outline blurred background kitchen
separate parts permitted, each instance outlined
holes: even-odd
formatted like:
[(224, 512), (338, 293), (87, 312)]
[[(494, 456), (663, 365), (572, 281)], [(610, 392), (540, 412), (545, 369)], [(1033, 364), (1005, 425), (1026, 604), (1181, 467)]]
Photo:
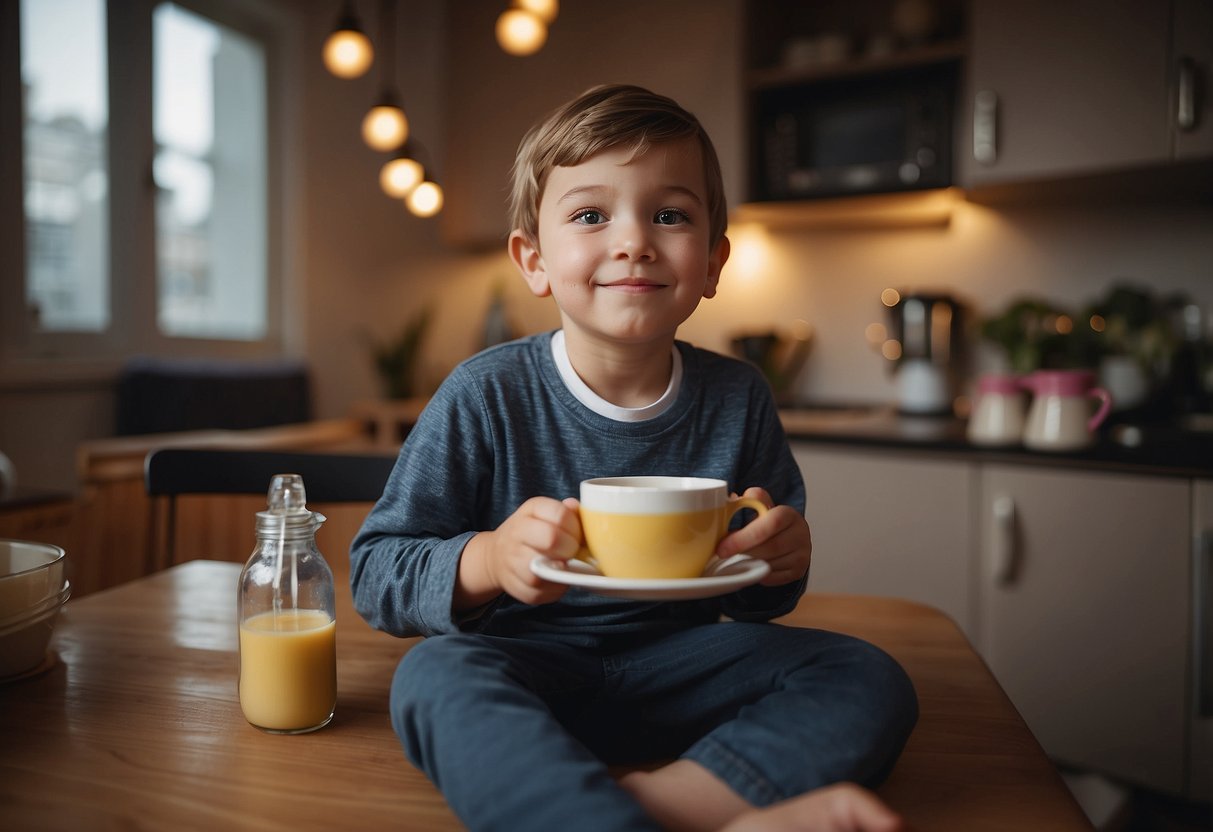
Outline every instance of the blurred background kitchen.
[[(424, 399), (455, 364), (489, 343), (558, 326), (554, 305), (531, 297), (504, 255), (508, 171), (523, 131), (551, 108), (598, 82), (634, 82), (670, 95), (699, 116), (714, 140), (724, 168), (733, 250), (716, 298), (702, 304), (680, 337), (763, 364), (783, 403), (822, 516), (852, 516), (875, 536), (865, 541), (821, 525), (816, 588), (900, 594), (942, 606), (967, 630), (1054, 756), (1170, 799), (1207, 798), (1211, 751), (1207, 623), (1195, 622), (1210, 585), (1190, 554), (1192, 530), (1212, 516), (1208, 444), (1175, 445), (1209, 430), (1213, 398), (1213, 5), (1207, 0), (815, 0), (615, 0), (609, 3), (490, 0), (127, 0), (11, 0), (0, 7), (0, 470), (10, 487), (89, 499), (90, 466), (120, 438), (186, 429), (243, 428), (415, 413), (383, 402)], [(1009, 521), (999, 497), (1018, 482), (964, 443), (981, 373), (1078, 368), (1113, 392), (1113, 407), (1090, 455), (1065, 462), (1084, 470), (1105, 463), (1165, 488), (1149, 503), (1135, 478), (1113, 483), (1145, 516), (1145, 552), (1122, 580), (1140, 588), (1162, 523), (1176, 556), (1154, 602), (1177, 617), (1140, 646), (1168, 643), (1166, 700), (1129, 698), (1090, 730), (1105, 737), (1109, 723), (1159, 741), (1162, 749), (1066, 735), (1074, 712), (1047, 706), (1063, 694), (1031, 677), (1035, 645), (1074, 631), (1070, 620), (1010, 651), (975, 550)], [(364, 34), (374, 59), (329, 69), (321, 55), (335, 29)], [(1073, 574), (1046, 571), (1040, 605), (1085, 597)], [(1103, 828), (1124, 828), (1123, 790), (1093, 797)], [(1066, 514), (1096, 520), (1121, 513), (1097, 487), (1091, 502), (1066, 505)], [(899, 550), (858, 568), (829, 566), (828, 551)], [(1114, 594), (1089, 603), (1127, 626), (1136, 598)], [(366, 123), (377, 105), (404, 110), (408, 133)], [(1120, 454), (1162, 435), (1172, 456), (1134, 461)], [(950, 553), (930, 567), (912, 559), (906, 535), (923, 551)], [(203, 377), (225, 393), (181, 392)], [(1086, 492), (1061, 471), (1057, 494)], [(511, 23), (530, 44), (499, 43)]]
[[(946, 2), (780, 3), (705, 2), (564, 4), (538, 53), (510, 56), (494, 40), (494, 25), (509, 0), (399, 1), (390, 45), (378, 31), (385, 6), (372, 0), (353, 5), (357, 21), (394, 63), (347, 81), (328, 72), (319, 55), (342, 10), (341, 2), (140, 3), (28, 0), (5, 5), (3, 68), (3, 324), (0, 443), (29, 486), (70, 487), (75, 481), (73, 454), (79, 440), (114, 433), (116, 374), (133, 355), (302, 360), (310, 373), (313, 416), (334, 416), (381, 391), (368, 342), (392, 340), (424, 311), (430, 316), (417, 359), (417, 390), (431, 390), (449, 368), (481, 346), (490, 303), (500, 296), (513, 333), (535, 332), (558, 323), (552, 304), (531, 298), (503, 255), (505, 188), (514, 150), (524, 129), (551, 107), (598, 81), (636, 82), (667, 92), (699, 115), (717, 144), (728, 185), (734, 249), (718, 299), (702, 304), (682, 337), (726, 352), (737, 335), (769, 333), (812, 340), (791, 392), (798, 401), (895, 402), (896, 381), (868, 325), (889, 323), (879, 298), (885, 289), (946, 293), (966, 304), (974, 359), (987, 359), (975, 323), (1027, 297), (1079, 313), (1122, 283), (1147, 290), (1160, 309), (1180, 295), (1200, 310), (1192, 330), (1203, 342), (1213, 301), (1213, 217), (1208, 188), (1213, 142), (1205, 108), (1190, 131), (1172, 117), (1179, 91), (1171, 38), (1194, 37), (1208, 51), (1208, 27), (1172, 24), (1171, 3), (1072, 3), (999, 11), (999, 4)], [(804, 117), (803, 131), (829, 131), (845, 110), (804, 112), (801, 103), (847, 94), (881, 124), (898, 153), (937, 155), (943, 189), (913, 190), (914, 179), (838, 180), (811, 201), (771, 187), (774, 121)], [(396, 94), (408, 117), (410, 146), (445, 192), (438, 215), (420, 219), (380, 188), (380, 169), (393, 154), (371, 150), (359, 134), (364, 116), (385, 90)], [(923, 89), (951, 91), (950, 113), (928, 113), (920, 126), (949, 131), (948, 146), (892, 133), (920, 125), (887, 121), (886, 89), (926, 73)], [(973, 159), (974, 98), (997, 89), (997, 150), (988, 164)], [(898, 191), (909, 199), (846, 196), (847, 191)], [(779, 161), (793, 173), (814, 160)]]

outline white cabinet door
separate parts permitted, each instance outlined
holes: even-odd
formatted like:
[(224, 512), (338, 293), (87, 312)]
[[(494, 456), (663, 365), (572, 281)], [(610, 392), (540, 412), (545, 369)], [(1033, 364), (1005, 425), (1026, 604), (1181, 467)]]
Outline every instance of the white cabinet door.
[(1177, 159), (1199, 158), (1213, 155), (1213, 3), (1208, 0), (1174, 0), (1174, 37), (1172, 65), (1175, 74), (1172, 86), (1171, 118), (1176, 126), (1175, 139), (1175, 155)]
[[(959, 135), (959, 171), (966, 186), (1083, 174), (1164, 161), (1171, 157), (1171, 123), (1166, 112), (1168, 97), (1170, 3), (1151, 0), (1019, 0), (976, 0), (971, 4), (969, 79)], [(992, 136), (994, 145), (976, 143), (975, 132)]]
[(894, 596), (929, 604), (949, 614), (971, 637), (973, 620), (972, 497), (976, 480), (976, 466), (884, 451), (868, 453), (853, 449), (842, 450), (803, 442), (792, 442), (792, 448), (806, 482), (806, 515), (811, 527), (814, 545), (809, 590)]
[(1189, 724), (1186, 708), (1190, 593), (1190, 482), (1137, 476), (986, 465), (981, 472), (981, 570), (979, 645), (988, 664), (1047, 752), (1055, 759), (1177, 794), (1184, 790), (1184, 752)]

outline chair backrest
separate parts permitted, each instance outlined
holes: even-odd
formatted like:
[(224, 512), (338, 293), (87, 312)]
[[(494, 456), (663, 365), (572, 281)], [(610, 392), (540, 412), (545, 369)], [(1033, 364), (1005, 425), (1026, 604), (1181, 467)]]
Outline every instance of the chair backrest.
[(395, 462), (395, 457), (381, 454), (338, 454), (317, 452), (166, 448), (151, 451), (145, 459), (145, 485), (148, 496), (175, 496), (185, 494), (265, 494), (274, 474), (294, 473), (303, 476), (308, 501), (317, 503), (372, 502), (379, 498)]
[(272, 478), (275, 474), (294, 473), (303, 477), (308, 504), (369, 503), (378, 500), (395, 463), (395, 457), (382, 454), (342, 454), (321, 452), (218, 449), (162, 448), (150, 452), (145, 459), (145, 491), (154, 502), (150, 513), (149, 544), (145, 572), (150, 573), (177, 563), (177, 497), (192, 495), (266, 495)]

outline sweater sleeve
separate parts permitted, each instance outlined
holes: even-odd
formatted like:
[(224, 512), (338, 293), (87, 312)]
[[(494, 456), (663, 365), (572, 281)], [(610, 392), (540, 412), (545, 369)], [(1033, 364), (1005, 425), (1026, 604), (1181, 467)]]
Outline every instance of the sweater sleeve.
[[(752, 486), (762, 487), (768, 491), (777, 505), (789, 505), (803, 514), (805, 507), (805, 487), (797, 464), (792, 454), (769, 389), (760, 389), (752, 398), (751, 411), (753, 415), (749, 434), (753, 437), (752, 453), (741, 467), (736, 486), (739, 493)], [(766, 621), (789, 613), (795, 608), (807, 585), (808, 572), (800, 580), (774, 587), (754, 585), (722, 598), (722, 614), (738, 621)]]
[(398, 636), (431, 635), (461, 630), (461, 621), (452, 615), (452, 602), (460, 557), (467, 542), (482, 528), (479, 507), (483, 505), (492, 466), (491, 426), (475, 387), (456, 371), (430, 401), (405, 442), (384, 491), (351, 544), (350, 579), (355, 608), (371, 626)]

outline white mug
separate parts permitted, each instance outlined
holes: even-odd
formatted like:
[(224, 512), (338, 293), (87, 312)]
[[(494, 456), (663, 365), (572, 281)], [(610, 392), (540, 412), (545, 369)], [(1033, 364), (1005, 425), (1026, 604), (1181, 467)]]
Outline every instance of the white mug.
[(1002, 374), (986, 374), (979, 379), (976, 402), (967, 427), (967, 437), (973, 444), (985, 446), (1001, 446), (1017, 444), (1021, 441), (1024, 431), (1026, 412), (1023, 390), (1019, 381), (1015, 376)]

